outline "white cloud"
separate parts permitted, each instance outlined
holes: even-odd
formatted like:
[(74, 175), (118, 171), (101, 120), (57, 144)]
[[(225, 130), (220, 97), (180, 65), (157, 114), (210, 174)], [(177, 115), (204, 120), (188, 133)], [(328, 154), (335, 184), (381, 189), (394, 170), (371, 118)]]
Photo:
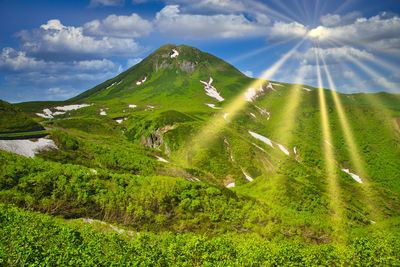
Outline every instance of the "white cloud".
[(25, 52), (17, 51), (12, 48), (7, 47), (2, 49), (0, 56), (0, 71), (7, 72), (17, 72), (36, 69), (38, 68), (42, 68), (45, 66), (45, 62), (42, 60), (37, 60), (31, 57), (27, 57)]
[(357, 18), (354, 23), (345, 26), (329, 27), (320, 26), (317, 28), (310, 31), (308, 35), (311, 39), (317, 39), (323, 45), (331, 45), (335, 46), (339, 44), (344, 45), (351, 45), (371, 47), (375, 49), (391, 51), (391, 52), (400, 50), (399, 46), (400, 42), (399, 38), (400, 34), (400, 18), (396, 16), (390, 16), (386, 13), (382, 13), (382, 14), (368, 18)]
[(25, 52), (17, 51), (12, 48), (7, 47), (3, 49), (0, 55), (0, 70), (5, 73), (28, 72), (35, 72), (40, 71), (44, 73), (53, 73), (62, 72), (66, 73), (75, 72), (89, 72), (91, 73), (99, 71), (110, 70), (117, 70), (121, 67), (110, 60), (104, 59), (98, 60), (66, 61), (45, 61), (41, 59), (37, 59), (33, 57), (28, 56)]
[(255, 22), (249, 21), (243, 14), (235, 15), (225, 15), (221, 14), (215, 15), (204, 15), (182, 14), (180, 12), (179, 5), (168, 5), (156, 14), (155, 22), (160, 32), (166, 35), (193, 39), (210, 38), (234, 38), (246, 36), (258, 36), (266, 34), (263, 30), (264, 28)]
[(146, 36), (153, 30), (152, 23), (142, 18), (134, 13), (129, 16), (124, 16), (110, 15), (106, 18), (100, 21), (98, 20), (94, 20), (84, 24), (83, 29), (83, 34), (90, 36), (101, 36), (129, 38), (134, 38), (139, 37)]
[(303, 52), (296, 52), (295, 55), (297, 59), (301, 60), (303, 64), (308, 64), (312, 65), (316, 64), (315, 54), (316, 52), (324, 58), (327, 64), (333, 64), (346, 62), (350, 61), (349, 57), (353, 58), (357, 60), (374, 60), (374, 55), (364, 50), (360, 50), (356, 48), (347, 46), (342, 47), (326, 48), (310, 48)]
[(108, 37), (96, 38), (84, 35), (82, 27), (64, 26), (58, 19), (50, 20), (39, 28), (30, 31), (26, 30), (22, 31), (17, 34), (21, 39), (20, 41), (22, 49), (29, 54), (39, 58), (47, 59), (68, 60), (75, 58), (81, 59), (84, 58), (92, 58), (118, 56), (125, 56), (139, 53), (142, 49), (133, 39)]
[(320, 19), (322, 23), (323, 26), (330, 27), (342, 25), (345, 25), (353, 23), (356, 19), (357, 18), (361, 16), (361, 13), (357, 11), (353, 11), (355, 12), (352, 12), (342, 16), (338, 14), (327, 14), (321, 17)]
[(285, 40), (290, 40), (292, 39), (304, 37), (307, 33), (307, 27), (297, 22), (288, 23), (280, 22), (275, 22), (272, 27), (270, 27), (267, 34), (269, 39), (280, 40), (280, 41)]
[(105, 6), (123, 6), (125, 2), (125, 0), (91, 0), (89, 6), (90, 7)]

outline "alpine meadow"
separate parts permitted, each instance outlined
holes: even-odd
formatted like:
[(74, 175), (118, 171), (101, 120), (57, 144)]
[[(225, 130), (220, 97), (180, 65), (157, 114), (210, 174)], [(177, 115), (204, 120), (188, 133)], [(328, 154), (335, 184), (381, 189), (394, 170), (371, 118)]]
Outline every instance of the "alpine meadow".
[[(273, 1), (240, 0), (160, 1), (91, 0), (83, 5), (62, 1), (52, 4), (39, 0), (43, 10), (27, 19), (34, 25), (19, 24), (0, 32), (3, 37), (11, 30), (19, 41), (19, 48), (3, 47), (0, 57), (0, 142), (0, 266), (115, 266), (400, 266), (400, 95), (399, 4), (393, 0), (379, 6), (377, 1), (335, 1), (305, 0)], [(5, 1), (0, 5), (13, 14), (19, 8), (18, 4)], [(2, 45), (13, 46), (13, 40), (2, 37)], [(51, 13), (56, 9), (65, 9), (65, 13)], [(368, 11), (360, 2), (370, 2)], [(48, 22), (35, 29), (45, 18)]]

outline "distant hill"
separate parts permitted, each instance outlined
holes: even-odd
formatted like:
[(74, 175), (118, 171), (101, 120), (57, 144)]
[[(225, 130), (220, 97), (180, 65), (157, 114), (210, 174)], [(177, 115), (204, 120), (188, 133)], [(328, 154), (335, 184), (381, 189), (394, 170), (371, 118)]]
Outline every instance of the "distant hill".
[(20, 108), (14, 105), (0, 99), (0, 133), (16, 132), (42, 130), (44, 129), (39, 123), (35, 122), (32, 118), (27, 116)]

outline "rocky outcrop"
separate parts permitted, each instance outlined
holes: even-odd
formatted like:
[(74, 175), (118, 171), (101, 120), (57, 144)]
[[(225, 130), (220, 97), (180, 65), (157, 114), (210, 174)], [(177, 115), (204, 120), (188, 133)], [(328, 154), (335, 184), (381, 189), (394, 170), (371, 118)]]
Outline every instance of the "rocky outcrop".
[(140, 146), (141, 145), (161, 150), (162, 146), (164, 146), (164, 151), (166, 154), (170, 154), (171, 152), (166, 142), (164, 142), (163, 138), (163, 134), (167, 133), (166, 132), (175, 128), (175, 125), (167, 125), (162, 128), (159, 128), (150, 132), (151, 133), (147, 136), (142, 135), (140, 142)]

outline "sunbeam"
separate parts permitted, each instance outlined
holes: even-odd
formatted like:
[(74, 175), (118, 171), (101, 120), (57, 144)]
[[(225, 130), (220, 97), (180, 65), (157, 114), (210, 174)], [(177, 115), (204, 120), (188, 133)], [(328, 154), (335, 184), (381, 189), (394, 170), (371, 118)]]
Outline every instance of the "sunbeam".
[[(190, 143), (190, 147), (191, 153), (195, 153), (200, 149), (208, 147), (213, 140), (215, 140), (216, 136), (235, 116), (238, 112), (244, 108), (247, 103), (245, 92), (250, 88), (258, 88), (276, 72), (295, 52), (299, 46), (303, 43), (304, 39), (303, 39), (290, 50), (285, 54), (276, 62), (269, 68), (264, 71), (260, 78), (257, 79), (252, 83), (244, 90), (234, 99), (224, 107), (222, 111), (216, 114), (216, 116), (207, 123), (193, 139)], [(230, 116), (226, 116), (227, 113)]]
[(334, 154), (332, 147), (331, 148), (332, 140), (331, 133), (329, 123), (328, 112), (322, 80), (320, 68), (319, 59), (318, 49), (314, 48), (316, 58), (316, 62), (318, 85), (318, 92), (319, 99), (321, 120), (323, 152), (325, 157), (325, 162), (326, 172), (328, 183), (328, 187), (330, 202), (330, 206), (333, 211), (332, 217), (334, 225), (334, 230), (339, 232), (341, 223), (343, 216), (343, 212), (340, 203), (340, 196), (341, 192), (340, 188), (338, 184), (336, 170)]
[(347, 149), (350, 155), (350, 160), (353, 164), (356, 172), (362, 179), (363, 184), (364, 188), (367, 192), (367, 196), (364, 196), (364, 199), (368, 205), (369, 211), (372, 215), (372, 218), (376, 221), (376, 217), (374, 213), (377, 209), (371, 196), (371, 188), (369, 182), (367, 178), (367, 174), (365, 170), (365, 165), (363, 161), (351, 129), (349, 123), (338, 94), (336, 90), (336, 87), (332, 78), (330, 72), (322, 54), (321, 58), (325, 72), (329, 85), (331, 94), (333, 98), (334, 102), (346, 143), (348, 147)]

